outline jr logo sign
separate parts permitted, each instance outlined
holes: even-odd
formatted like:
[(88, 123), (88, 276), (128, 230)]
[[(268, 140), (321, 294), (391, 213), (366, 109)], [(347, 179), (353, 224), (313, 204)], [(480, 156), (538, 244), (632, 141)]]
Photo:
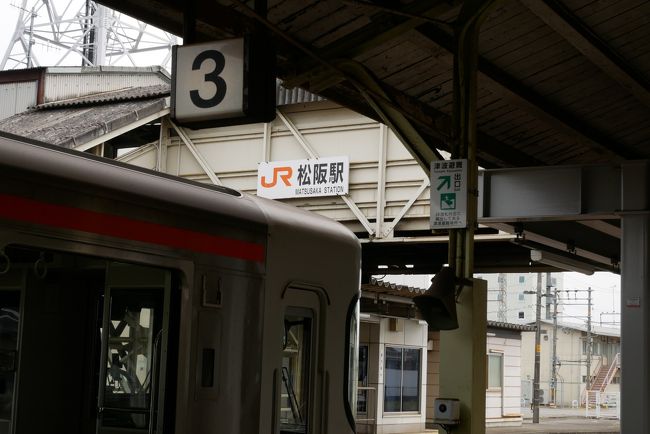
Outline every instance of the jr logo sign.
[(270, 183), (265, 176), (261, 176), (260, 179), (261, 186), (264, 188), (270, 188), (275, 187), (280, 177), (285, 186), (291, 186), (290, 179), (293, 173), (293, 168), (285, 166), (283, 167), (273, 167), (273, 173), (272, 180)]
[(348, 187), (349, 162), (347, 157), (325, 157), (316, 159), (261, 163), (258, 167), (258, 181), (257, 192), (258, 196), (276, 199), (287, 198), (306, 197), (331, 196), (347, 194)]

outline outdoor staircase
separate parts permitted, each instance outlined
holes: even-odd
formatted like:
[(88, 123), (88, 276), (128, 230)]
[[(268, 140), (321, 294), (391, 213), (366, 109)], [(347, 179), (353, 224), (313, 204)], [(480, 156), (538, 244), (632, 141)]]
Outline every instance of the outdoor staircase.
[[(591, 408), (596, 406), (596, 392), (600, 392), (603, 393), (614, 377), (620, 368), (620, 353), (617, 353), (610, 365), (602, 365), (593, 379), (586, 395), (588, 398), (588, 404)], [(587, 398), (585, 396), (582, 401), (585, 402)]]

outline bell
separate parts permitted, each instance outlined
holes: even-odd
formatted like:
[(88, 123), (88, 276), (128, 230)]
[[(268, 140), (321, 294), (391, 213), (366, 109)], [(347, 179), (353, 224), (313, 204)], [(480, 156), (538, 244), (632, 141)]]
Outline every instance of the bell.
[(424, 294), (414, 297), (413, 300), (416, 306), (419, 310), (423, 318), (427, 321), (429, 330), (450, 330), (459, 328), (457, 317), (455, 294), (455, 276), (453, 270), (448, 267), (443, 267), (431, 280), (431, 285)]

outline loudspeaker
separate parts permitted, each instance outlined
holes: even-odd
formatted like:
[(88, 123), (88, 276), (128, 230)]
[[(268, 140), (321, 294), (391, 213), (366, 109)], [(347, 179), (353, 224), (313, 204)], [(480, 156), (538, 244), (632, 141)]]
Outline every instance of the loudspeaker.
[(449, 425), (458, 424), (460, 415), (460, 404), (458, 399), (442, 398), (436, 398), (434, 402), (434, 422), (440, 424)]
[(413, 301), (420, 312), (423, 318), (427, 321), (429, 330), (450, 330), (458, 328), (455, 294), (455, 276), (453, 270), (448, 267), (443, 267), (432, 279), (431, 285), (424, 294), (414, 297)]

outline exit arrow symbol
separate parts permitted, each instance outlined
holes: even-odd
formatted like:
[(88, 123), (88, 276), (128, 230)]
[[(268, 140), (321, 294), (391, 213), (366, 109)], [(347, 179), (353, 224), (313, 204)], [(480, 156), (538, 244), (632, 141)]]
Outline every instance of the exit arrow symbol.
[(446, 184), (446, 188), (449, 189), (450, 189), (451, 185), (451, 176), (439, 176), (438, 178), (440, 182), (441, 181), (437, 188), (438, 191), (442, 189)]

